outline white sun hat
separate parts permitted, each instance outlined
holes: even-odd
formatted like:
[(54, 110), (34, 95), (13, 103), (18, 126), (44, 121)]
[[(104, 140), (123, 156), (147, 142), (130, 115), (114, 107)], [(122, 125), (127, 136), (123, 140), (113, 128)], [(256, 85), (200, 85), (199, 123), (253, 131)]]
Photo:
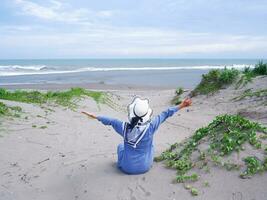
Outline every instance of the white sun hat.
[(140, 97), (136, 97), (132, 102), (132, 103), (128, 105), (128, 116), (130, 123), (133, 117), (138, 117), (142, 118), (141, 124), (142, 123), (144, 123), (150, 120), (151, 116), (153, 111), (152, 110), (149, 106), (149, 100), (147, 99), (141, 99)]

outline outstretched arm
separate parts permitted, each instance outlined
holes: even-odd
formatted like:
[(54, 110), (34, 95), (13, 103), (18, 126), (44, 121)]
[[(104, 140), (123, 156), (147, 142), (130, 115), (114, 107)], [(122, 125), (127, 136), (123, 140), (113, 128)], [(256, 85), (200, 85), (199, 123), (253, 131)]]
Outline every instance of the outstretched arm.
[(171, 107), (164, 111), (160, 114), (155, 117), (152, 121), (151, 124), (151, 128), (154, 130), (152, 131), (153, 133), (157, 130), (161, 123), (163, 123), (167, 118), (172, 116), (173, 114), (179, 110), (179, 107), (177, 106), (175, 107)]
[(172, 116), (174, 113), (183, 108), (191, 105), (192, 103), (191, 99), (188, 98), (186, 99), (180, 104), (178, 106), (169, 108), (165, 111), (164, 111), (159, 115), (154, 118), (151, 123), (151, 128), (154, 130), (152, 131), (153, 133), (157, 130), (161, 123), (163, 123), (167, 118)]
[(84, 114), (93, 119), (97, 119), (99, 121), (103, 123), (101, 124), (107, 125), (111, 125), (116, 132), (122, 136), (123, 136), (124, 122), (121, 121), (116, 119), (102, 116), (96, 116), (92, 114), (84, 112), (81, 112)]
[(102, 124), (107, 125), (111, 125), (116, 132), (122, 136), (123, 136), (124, 124), (125, 123), (121, 121), (116, 119), (102, 116), (99, 116), (97, 117), (98, 121), (102, 122)]

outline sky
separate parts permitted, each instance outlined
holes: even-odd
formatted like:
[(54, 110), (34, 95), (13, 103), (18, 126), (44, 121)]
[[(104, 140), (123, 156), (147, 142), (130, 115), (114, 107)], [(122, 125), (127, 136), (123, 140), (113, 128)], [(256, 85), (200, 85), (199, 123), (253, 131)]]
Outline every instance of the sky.
[(27, 58), (31, 59), (46, 58), (267, 58), (267, 0), (261, 0), (131, 0), (4, 0), (0, 0), (0, 59), (14, 59)]

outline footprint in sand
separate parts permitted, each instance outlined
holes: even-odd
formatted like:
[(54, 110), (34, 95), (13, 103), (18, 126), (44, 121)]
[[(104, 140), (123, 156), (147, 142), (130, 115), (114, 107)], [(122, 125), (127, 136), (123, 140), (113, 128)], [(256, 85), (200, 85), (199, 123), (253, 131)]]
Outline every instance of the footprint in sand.
[[(124, 189), (120, 190), (117, 196), (117, 199), (120, 200), (139, 200), (146, 199), (151, 196), (151, 192), (146, 189), (141, 183), (140, 185), (138, 180), (137, 182), (133, 183), (132, 187), (131, 185), (126, 186)], [(145, 177), (143, 177), (142, 180), (142, 182), (145, 182)]]
[(232, 200), (242, 200), (243, 198), (243, 194), (240, 192), (235, 192), (233, 193), (232, 194)]
[(151, 195), (151, 192), (147, 191), (142, 185), (138, 185), (138, 186), (144, 193), (146, 197), (147, 195), (147, 197)]
[(128, 188), (129, 192), (130, 190), (130, 200), (136, 200), (136, 197), (134, 195), (134, 190), (129, 187)]
[(137, 200), (138, 198), (137, 199), (135, 195), (134, 194), (134, 189), (133, 189), (129, 186), (126, 188), (124, 188), (120, 190), (119, 191), (117, 195), (117, 200)]

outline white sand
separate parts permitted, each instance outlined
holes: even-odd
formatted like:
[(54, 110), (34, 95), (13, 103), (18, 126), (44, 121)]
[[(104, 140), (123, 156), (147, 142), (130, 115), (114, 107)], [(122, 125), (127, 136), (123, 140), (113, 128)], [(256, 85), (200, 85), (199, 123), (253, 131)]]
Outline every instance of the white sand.
[[(170, 106), (170, 101), (174, 94), (174, 90), (124, 90), (122, 91), (113, 91), (113, 99), (120, 105), (115, 110), (106, 105), (100, 105), (100, 110), (94, 101), (87, 99), (81, 102), (77, 111), (66, 110), (61, 107), (51, 107), (55, 112), (49, 112), (37, 105), (3, 101), (8, 104), (22, 106), (24, 113), (20, 119), (11, 120), (1, 119), (0, 157), (0, 200), (29, 200), (33, 199), (44, 200), (72, 200), (79, 199), (83, 200), (94, 199), (100, 200), (104, 199), (133, 200), (151, 199), (156, 200), (175, 199), (246, 200), (250, 199), (261, 200), (267, 198), (267, 174), (257, 175), (251, 179), (240, 179), (237, 172), (229, 172), (224, 169), (212, 168), (211, 173), (202, 175), (200, 180), (195, 185), (199, 191), (199, 196), (194, 197), (180, 184), (173, 184), (172, 181), (175, 177), (175, 170), (166, 169), (162, 163), (154, 163), (153, 167), (148, 173), (140, 175), (125, 175), (116, 168), (116, 147), (122, 140), (119, 135), (114, 132), (111, 127), (106, 127), (101, 124), (82, 115), (80, 111), (84, 110), (99, 115), (105, 115), (123, 120), (127, 120), (125, 108), (135, 94), (149, 98), (155, 115)], [(267, 111), (266, 106), (258, 105), (258, 101), (245, 100), (233, 103), (229, 100), (247, 88), (266, 88), (267, 78), (259, 79), (240, 90), (229, 89), (223, 90), (211, 97), (200, 96), (193, 99), (194, 105), (187, 110), (180, 111), (161, 126), (154, 138), (157, 155), (174, 142), (181, 141), (192, 134), (196, 129), (207, 124), (217, 115), (223, 113), (236, 113), (241, 111), (251, 118), (267, 125), (266, 115)], [(204, 181), (209, 181), (210, 187), (203, 187)], [(39, 129), (42, 125), (47, 125), (47, 129)], [(26, 115), (29, 119), (23, 119)], [(36, 124), (37, 128), (31, 126)]]

